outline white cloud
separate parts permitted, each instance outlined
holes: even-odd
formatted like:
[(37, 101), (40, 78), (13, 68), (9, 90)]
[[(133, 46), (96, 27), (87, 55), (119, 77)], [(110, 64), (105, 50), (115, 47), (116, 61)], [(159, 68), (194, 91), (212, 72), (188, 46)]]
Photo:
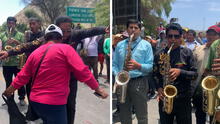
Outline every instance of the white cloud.
[(208, 10), (211, 11), (220, 11), (220, 7), (219, 9), (220, 3), (215, 2), (211, 2), (209, 3), (208, 4)]

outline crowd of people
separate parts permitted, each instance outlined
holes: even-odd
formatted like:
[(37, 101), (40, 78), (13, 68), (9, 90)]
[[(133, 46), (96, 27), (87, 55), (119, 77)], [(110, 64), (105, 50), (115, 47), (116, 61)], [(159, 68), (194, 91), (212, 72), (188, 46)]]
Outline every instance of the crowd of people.
[[(46, 29), (42, 29), (42, 24), (40, 19), (36, 18), (29, 18), (29, 25), (30, 29), (21, 34), (16, 28), (17, 21), (15, 17), (7, 17), (7, 27), (5, 31), (0, 34), (0, 39), (2, 43), (2, 50), (0, 54), (0, 59), (3, 60), (3, 73), (6, 83), (6, 89), (3, 94), (8, 97), (13, 97), (14, 91), (18, 89), (19, 98), (21, 107), (27, 104), (24, 100), (27, 93), (27, 96), (29, 105), (37, 116), (42, 119), (44, 124), (73, 124), (75, 116), (75, 109), (77, 89), (77, 81), (83, 82), (87, 85), (104, 99), (108, 97), (108, 95), (104, 89), (100, 87), (98, 79), (98, 43), (102, 41), (102, 45), (99, 46), (101, 51), (104, 51), (101, 59), (103, 64), (104, 59), (109, 57), (109, 49), (110, 43), (108, 38), (105, 39), (104, 35), (109, 33), (109, 27), (96, 27), (88, 29), (82, 29), (79, 23), (76, 28), (73, 28), (72, 18), (66, 16), (60, 16), (55, 19), (53, 24), (49, 25)], [(81, 44), (87, 51), (86, 57), (82, 57), (77, 52), (78, 48)], [(20, 59), (24, 52), (27, 57), (27, 61)], [(109, 59), (105, 59), (108, 66), (109, 66)], [(106, 83), (109, 83), (110, 78), (106, 78)], [(92, 74), (90, 68), (94, 69)], [(101, 40), (96, 37), (102, 37), (102, 40)], [(16, 77), (12, 80), (13, 75)]]
[[(113, 83), (115, 83), (117, 100), (117, 111), (113, 114), (113, 118), (117, 116), (119, 117), (122, 124), (132, 124), (132, 114), (135, 114), (137, 119), (138, 124), (148, 124), (147, 100), (156, 98), (158, 102), (158, 108), (160, 124), (192, 124), (192, 109), (195, 109), (196, 124), (205, 124), (209, 120), (209, 124), (217, 123), (220, 121), (219, 104), (212, 103), (213, 110), (213, 114), (210, 114), (206, 108), (210, 107), (210, 96), (204, 96), (205, 88), (201, 85), (204, 78), (210, 75), (216, 76), (219, 84), (219, 70), (220, 60), (219, 56), (220, 30), (220, 23), (209, 27), (205, 32), (197, 32), (192, 29), (181, 27), (181, 25), (175, 22), (171, 22), (164, 27), (162, 23), (158, 24), (161, 25), (156, 29), (157, 35), (155, 36), (142, 36), (141, 33), (142, 32), (141, 28), (142, 24), (137, 20), (131, 19), (126, 23), (127, 30), (114, 35), (113, 36), (112, 46), (113, 50), (113, 62), (112, 67), (113, 79)], [(127, 71), (129, 74), (129, 79), (127, 84), (122, 85), (123, 81), (118, 80), (114, 81), (115, 76), (120, 76), (123, 71)], [(119, 102), (123, 91), (124, 85), (128, 88), (124, 91), (126, 95), (125, 102)], [(212, 93), (212, 98), (217, 101), (220, 100), (217, 96), (218, 86)], [(130, 58), (128, 62), (127, 55), (130, 50), (131, 52)], [(206, 85), (212, 85), (210, 80)], [(125, 70), (125, 67), (129, 69)], [(207, 120), (207, 116), (210, 118)]]

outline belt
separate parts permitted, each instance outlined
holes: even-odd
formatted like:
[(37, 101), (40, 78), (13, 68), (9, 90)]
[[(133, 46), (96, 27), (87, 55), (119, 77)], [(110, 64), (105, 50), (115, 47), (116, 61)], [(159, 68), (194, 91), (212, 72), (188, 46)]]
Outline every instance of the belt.
[(136, 77), (129, 79), (131, 80), (135, 80), (145, 77), (143, 76), (138, 76), (140, 77)]

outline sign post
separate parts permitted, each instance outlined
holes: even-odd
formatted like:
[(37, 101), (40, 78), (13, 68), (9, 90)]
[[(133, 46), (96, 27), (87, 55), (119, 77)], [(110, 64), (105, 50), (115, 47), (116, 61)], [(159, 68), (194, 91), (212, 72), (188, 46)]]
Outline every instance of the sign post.
[(70, 17), (71, 17), (74, 23), (93, 23), (97, 22), (95, 20), (95, 15), (94, 8), (82, 8), (70, 6), (66, 8), (66, 15)]

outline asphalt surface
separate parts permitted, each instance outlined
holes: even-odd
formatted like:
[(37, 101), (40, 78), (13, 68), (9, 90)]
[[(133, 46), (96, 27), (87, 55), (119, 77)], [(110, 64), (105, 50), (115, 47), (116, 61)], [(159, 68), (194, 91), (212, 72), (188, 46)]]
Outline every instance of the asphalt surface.
[[(156, 99), (150, 99), (148, 102), (148, 124), (160, 124), (159, 121), (159, 114), (158, 107), (158, 103)], [(121, 124), (120, 121), (119, 117), (117, 116), (113, 116), (113, 124)], [(111, 112), (115, 112), (116, 110), (116, 99), (114, 95), (113, 96), (113, 103), (112, 101), (113, 111)], [(196, 121), (195, 114), (196, 113), (192, 112), (192, 124), (196, 124)], [(133, 117), (133, 124), (138, 124), (135, 115), (131, 116)], [(205, 123), (208, 124), (208, 122)]]
[[(92, 93), (95, 91), (93, 91), (86, 85), (82, 83), (78, 82), (78, 89), (77, 96), (76, 109), (75, 124), (110, 124), (110, 97), (106, 98), (108, 99), (103, 99), (99, 98)], [(0, 98), (0, 124), (9, 124), (9, 116), (7, 110), (7, 105), (2, 106), (3, 102), (4, 103), (2, 98)], [(104, 64), (103, 75), (98, 78), (100, 85), (100, 86), (104, 88), (109, 94), (110, 91), (109, 84), (106, 84), (104, 83), (106, 79), (106, 68)], [(0, 67), (0, 93), (2, 93), (5, 89), (5, 82), (2, 73), (2, 67)], [(23, 106), (20, 106), (17, 94), (17, 92), (15, 92), (15, 100), (21, 112), (24, 113), (27, 111), (27, 105)], [(28, 122), (28, 124), (42, 124), (42, 120), (38, 120), (34, 122)], [(27, 97), (25, 100), (27, 104)]]

